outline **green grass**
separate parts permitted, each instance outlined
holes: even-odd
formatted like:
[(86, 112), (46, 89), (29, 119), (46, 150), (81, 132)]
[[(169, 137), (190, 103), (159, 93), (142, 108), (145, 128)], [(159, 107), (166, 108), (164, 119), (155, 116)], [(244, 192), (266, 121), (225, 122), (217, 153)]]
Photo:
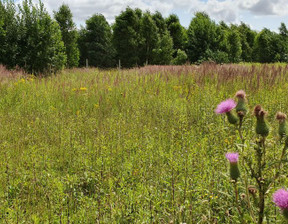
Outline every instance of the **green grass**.
[[(260, 103), (269, 113), (267, 117), (273, 129), (267, 140), (268, 148), (268, 156), (271, 160), (280, 156), (281, 148), (277, 139), (277, 123), (274, 118), (277, 111), (288, 112), (288, 68), (283, 65), (230, 65), (218, 66), (209, 64), (196, 67), (148, 67), (140, 69), (99, 71), (95, 69), (85, 70), (68, 70), (59, 75), (47, 78), (3, 78), (0, 87), (0, 223), (194, 223), (240, 223), (234, 203), (233, 188), (229, 180), (228, 165), (225, 156), (227, 151), (237, 151), (237, 145), (241, 142), (233, 126), (229, 125), (225, 116), (216, 115), (214, 111), (218, 103), (227, 98), (233, 98), (237, 90), (243, 89), (248, 93), (249, 113), (244, 123), (244, 135), (247, 139), (246, 154), (253, 155), (254, 129), (255, 119), (252, 115), (253, 106)], [(288, 186), (287, 178), (281, 178), (267, 196), (267, 215), (272, 223), (281, 223), (281, 213), (273, 205), (271, 196), (275, 189)], [(284, 174), (288, 172), (287, 162), (284, 166)], [(246, 190), (240, 187), (240, 195)], [(255, 184), (251, 178), (250, 184)]]

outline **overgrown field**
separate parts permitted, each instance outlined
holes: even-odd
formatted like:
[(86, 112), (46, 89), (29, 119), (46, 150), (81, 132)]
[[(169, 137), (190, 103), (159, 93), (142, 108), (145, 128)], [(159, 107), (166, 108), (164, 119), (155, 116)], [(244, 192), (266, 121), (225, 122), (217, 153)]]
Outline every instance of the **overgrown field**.
[[(281, 153), (281, 148), (277, 135), (278, 124), (275, 120), (276, 111), (288, 112), (288, 65), (221, 65), (207, 64), (202, 66), (162, 67), (152, 66), (139, 69), (99, 71), (95, 69), (83, 70), (68, 70), (56, 76), (41, 79), (30, 76), (12, 77), (2, 77), (0, 88), (0, 223), (238, 223), (240, 219), (234, 204), (234, 191), (229, 178), (229, 164), (225, 156), (226, 152), (237, 151), (241, 141), (234, 127), (228, 123), (225, 115), (217, 115), (214, 111), (218, 103), (228, 98), (233, 98), (237, 90), (244, 89), (248, 96), (249, 112), (244, 121), (243, 134), (246, 140), (245, 146), (247, 155), (254, 153), (253, 146), (256, 136), (254, 131), (255, 119), (252, 113), (254, 105), (261, 104), (269, 113), (267, 118), (272, 129), (267, 139), (269, 158), (278, 158)], [(274, 206), (271, 196), (276, 189), (288, 186), (287, 174), (288, 166), (287, 161), (284, 165), (284, 173), (267, 196), (266, 205), (266, 213), (269, 223), (283, 223), (281, 212)], [(253, 223), (249, 213), (244, 211), (248, 223)], [(239, 185), (239, 195), (245, 196), (246, 191)], [(255, 185), (254, 180), (250, 178), (249, 184)], [(245, 172), (240, 165), (241, 173)]]

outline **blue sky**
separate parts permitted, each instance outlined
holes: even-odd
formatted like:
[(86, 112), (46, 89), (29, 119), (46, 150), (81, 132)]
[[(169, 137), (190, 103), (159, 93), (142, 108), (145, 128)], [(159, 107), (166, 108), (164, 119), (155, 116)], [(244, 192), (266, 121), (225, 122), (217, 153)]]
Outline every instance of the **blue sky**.
[[(284, 22), (288, 28), (288, 0), (108, 0), (110, 1), (102, 0), (42, 0), (48, 11), (52, 14), (53, 10), (57, 10), (62, 3), (68, 4), (74, 16), (74, 20), (78, 26), (85, 25), (85, 20), (95, 13), (100, 13), (105, 16), (109, 23), (113, 23), (115, 17), (128, 6), (135, 8), (137, 7), (143, 10), (148, 10), (152, 12), (159, 11), (166, 17), (170, 14), (173, 13), (177, 14), (183, 26), (188, 27), (195, 12), (200, 11), (205, 11), (211, 18), (217, 22), (222, 20), (229, 24), (230, 23), (239, 23), (242, 21), (250, 25), (251, 28), (259, 31), (265, 27), (277, 32), (281, 22)], [(33, 2), (38, 2), (37, 0)], [(20, 2), (21, 0), (16, 1)]]

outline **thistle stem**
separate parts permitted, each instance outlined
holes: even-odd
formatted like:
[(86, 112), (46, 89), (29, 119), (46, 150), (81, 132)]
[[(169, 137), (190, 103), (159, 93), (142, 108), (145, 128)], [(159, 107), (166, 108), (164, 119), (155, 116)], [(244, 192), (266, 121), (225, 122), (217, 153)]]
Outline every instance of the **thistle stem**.
[(257, 154), (257, 158), (258, 172), (257, 170), (258, 182), (257, 180), (259, 191), (259, 206), (258, 204), (259, 209), (258, 220), (258, 224), (262, 224), (263, 222), (264, 217), (265, 201), (265, 194), (266, 190), (264, 186), (264, 181), (262, 175), (262, 168), (263, 170), (262, 164), (262, 160), (264, 160), (263, 165), (265, 164), (265, 138), (263, 137), (259, 143), (258, 145)]
[[(239, 120), (240, 120), (239, 123), (238, 131), (242, 144), (244, 144), (245, 140), (243, 137), (241, 128), (242, 128), (243, 121), (243, 117), (241, 116)], [(244, 149), (244, 146), (242, 146), (242, 149)]]
[(236, 207), (238, 211), (240, 216), (242, 215), (242, 213), (239, 206), (238, 201), (238, 192), (237, 181), (234, 181), (233, 183), (234, 187), (235, 197), (235, 201)]
[[(250, 197), (248, 187), (248, 179), (246, 174), (244, 171), (244, 182), (246, 194), (248, 208), (249, 210), (249, 212), (254, 222), (255, 224), (256, 222), (256, 221), (252, 208), (250, 200)], [(243, 155), (245, 145), (244, 147), (245, 140), (243, 136), (242, 131), (243, 118), (241, 115), (240, 118), (238, 130), (239, 136), (241, 140), (242, 144), (241, 149), (242, 149), (242, 153)], [(245, 159), (241, 160), (242, 164), (242, 167), (245, 167)]]

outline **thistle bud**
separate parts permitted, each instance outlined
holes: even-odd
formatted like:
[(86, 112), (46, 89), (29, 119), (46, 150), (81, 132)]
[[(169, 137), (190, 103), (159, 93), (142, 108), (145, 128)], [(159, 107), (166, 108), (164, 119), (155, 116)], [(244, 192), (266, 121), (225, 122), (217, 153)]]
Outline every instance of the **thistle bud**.
[(286, 118), (287, 118), (286, 114), (285, 114), (281, 112), (277, 112), (276, 117), (276, 118), (279, 122), (279, 124), (278, 133), (281, 139), (285, 136), (286, 136), (288, 132), (287, 131), (287, 127)]
[(238, 162), (239, 154), (237, 153), (228, 153), (225, 155), (228, 160), (229, 160), (230, 166), (230, 176), (232, 180), (237, 181), (237, 180), (240, 176), (240, 172), (238, 166)]
[(253, 185), (249, 185), (248, 188), (249, 193), (254, 196), (255, 196), (257, 192), (257, 188)]
[(236, 107), (236, 111), (239, 117), (242, 118), (246, 115), (247, 111), (248, 111), (246, 103), (246, 94), (243, 90), (239, 90), (238, 92), (237, 90), (235, 97), (236, 97), (238, 101)]
[(266, 110), (265, 112), (260, 105), (256, 105), (254, 109), (254, 115), (255, 115), (257, 120), (256, 125), (256, 133), (262, 136), (263, 137), (267, 137), (269, 133), (269, 127), (265, 119), (265, 115), (267, 114)]
[(229, 112), (228, 112), (226, 114), (228, 120), (230, 124), (237, 124), (238, 120), (238, 119), (235, 115), (235, 113)]

